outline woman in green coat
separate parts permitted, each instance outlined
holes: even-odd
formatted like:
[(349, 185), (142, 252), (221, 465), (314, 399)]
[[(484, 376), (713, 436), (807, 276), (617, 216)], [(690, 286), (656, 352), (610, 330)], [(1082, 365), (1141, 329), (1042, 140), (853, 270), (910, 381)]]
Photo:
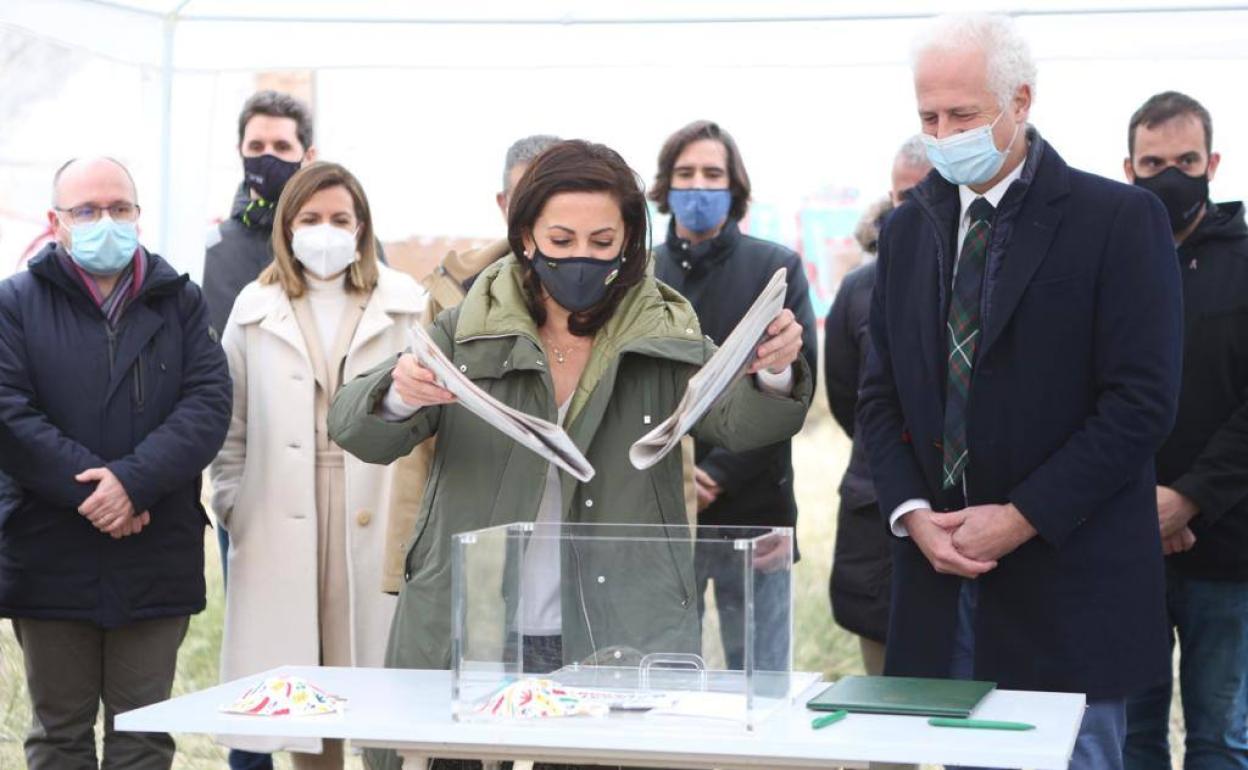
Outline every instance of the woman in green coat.
[[(410, 354), (359, 377), (340, 391), (328, 420), (333, 440), (368, 463), (390, 463), (436, 432), (439, 440), (414, 537), (406, 546), (405, 572), (386, 657), (388, 667), (447, 668), (451, 665), (451, 538), (455, 533), (516, 522), (585, 522), (687, 525), (680, 452), (672, 452), (648, 470), (636, 470), (628, 460), (629, 447), (675, 409), (689, 379), (713, 353), (687, 300), (654, 278), (648, 266), (648, 212), (638, 178), (618, 154), (605, 146), (570, 140), (556, 145), (535, 159), (515, 189), (509, 214), (509, 239), (514, 254), (483, 271), (460, 306), (440, 314), (429, 333), (459, 369), (500, 402), (563, 426), (597, 471), (591, 481), (581, 484), (462, 408)], [(748, 372), (722, 395), (693, 430), (697, 438), (737, 451), (767, 445), (799, 432), (812, 396), (811, 375), (800, 357), (801, 328), (787, 309), (773, 321)], [(595, 584), (613, 589), (613, 625), (672, 629), (675, 643), (699, 626), (690, 552), (657, 569), (631, 569), (615, 577), (595, 568)], [(518, 609), (525, 646), (552, 650), (550, 664), (581, 659), (596, 651), (584, 648), (585, 607), (562, 613), (557, 557), (544, 579), (526, 583), (526, 597), (548, 593)]]

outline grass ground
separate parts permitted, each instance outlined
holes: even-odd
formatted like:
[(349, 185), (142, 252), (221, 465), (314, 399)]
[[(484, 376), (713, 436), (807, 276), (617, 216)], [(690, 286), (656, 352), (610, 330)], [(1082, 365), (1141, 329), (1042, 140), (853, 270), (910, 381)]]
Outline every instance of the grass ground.
[[(800, 511), (798, 534), (803, 556), (795, 571), (795, 636), (794, 665), (798, 670), (820, 671), (831, 677), (862, 672), (856, 639), (832, 623), (827, 591), (835, 529), (836, 488), (848, 457), (849, 443), (829, 415), (821, 400), (814, 407), (801, 435), (795, 441), (796, 480)], [(215, 538), (210, 531), (205, 541), (208, 591), (208, 610), (195, 617), (180, 651), (174, 695), (193, 691), (217, 684), (223, 606), (220, 567)], [(7, 621), (0, 623), (0, 769), (23, 767), (22, 740), (29, 724), (30, 714), (20, 651)], [(174, 767), (183, 770), (222, 770), (225, 766), (224, 752), (203, 736), (178, 736), (178, 753)], [(285, 757), (279, 757), (278, 767), (289, 767)], [(358, 760), (353, 760), (347, 767), (360, 768)], [(1176, 723), (1177, 738), (1182, 726)]]

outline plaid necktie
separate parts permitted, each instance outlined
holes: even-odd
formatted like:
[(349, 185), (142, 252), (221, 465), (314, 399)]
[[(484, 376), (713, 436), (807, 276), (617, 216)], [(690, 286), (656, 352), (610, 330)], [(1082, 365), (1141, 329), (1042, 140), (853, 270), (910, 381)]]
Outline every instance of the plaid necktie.
[(980, 196), (974, 200), (968, 210), (970, 224), (954, 271), (953, 286), (947, 322), (947, 381), (943, 433), (942, 487), (947, 489), (960, 485), (968, 460), (965, 419), (973, 364), (981, 330), (980, 302), (994, 207)]

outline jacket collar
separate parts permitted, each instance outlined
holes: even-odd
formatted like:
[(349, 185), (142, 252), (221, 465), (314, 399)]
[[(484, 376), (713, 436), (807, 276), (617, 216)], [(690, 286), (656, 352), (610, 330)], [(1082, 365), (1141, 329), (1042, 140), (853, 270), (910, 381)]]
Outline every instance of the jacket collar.
[[(48, 243), (28, 264), (28, 271), (73, 297), (85, 300), (93, 307), (98, 307), (75, 276), (68, 275), (57, 258), (57, 252), (61, 250), (58, 243)], [(138, 302), (146, 296), (153, 296), (172, 292), (189, 280), (187, 275), (177, 273), (170, 264), (158, 255), (143, 248), (142, 252), (146, 261), (143, 281), (133, 302)]]
[[(627, 293), (613, 315), (595, 335), (592, 358), (656, 343), (659, 349), (654, 355), (684, 360), (688, 354), (663, 350), (663, 342), (682, 343), (692, 339), (701, 350), (701, 333), (693, 307), (679, 294), (656, 281), (647, 273), (646, 277)], [(528, 312), (519, 264), (513, 254), (509, 255), (483, 271), (462, 304), (455, 331), (455, 342), (463, 343), (485, 338), (526, 337), (537, 345), (539, 337), (536, 324)]]
[[(680, 294), (660, 283), (647, 271), (646, 277), (628, 292), (609, 321), (596, 334), (590, 355), (570, 407), (566, 422), (573, 423), (593, 394), (609, 397), (620, 355), (629, 352), (701, 366), (706, 356), (705, 342), (694, 309)], [(456, 361), (468, 364), (475, 372), (499, 375), (505, 368), (546, 370), (536, 325), (527, 309), (520, 266), (513, 254), (485, 269), (460, 307), (455, 329)]]
[(1205, 216), (1195, 230), (1178, 248), (1180, 255), (1186, 257), (1190, 251), (1207, 241), (1230, 240), (1241, 240), (1248, 237), (1248, 225), (1245, 221), (1243, 202), (1226, 202), (1219, 204), (1209, 201), (1206, 205)]
[[(349, 349), (349, 355), (373, 338), (390, 328), (396, 315), (417, 316), (424, 307), (425, 294), (412, 291), (411, 283), (392, 269), (379, 265), (378, 282), (370, 296), (357, 295), (363, 306), (363, 313)], [(278, 284), (256, 285), (240, 294), (231, 315), (231, 319), (240, 326), (259, 323), (261, 328), (278, 336), (310, 361), (306, 346), (296, 320), (291, 300)]]
[(730, 255), (741, 237), (738, 220), (728, 219), (715, 237), (695, 245), (690, 241), (679, 236), (676, 231), (675, 216), (669, 223), (665, 244), (674, 256), (677, 264), (687, 273), (701, 265), (718, 263)]

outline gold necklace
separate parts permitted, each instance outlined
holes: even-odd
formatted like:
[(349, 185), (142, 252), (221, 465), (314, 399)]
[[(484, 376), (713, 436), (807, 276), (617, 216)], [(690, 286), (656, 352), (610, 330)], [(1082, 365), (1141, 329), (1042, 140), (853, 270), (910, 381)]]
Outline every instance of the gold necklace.
[(549, 337), (543, 337), (544, 341), (554, 357), (557, 364), (564, 364), (567, 360), (568, 356), (573, 353), (578, 351), (577, 346), (570, 346), (566, 348), (560, 348), (554, 345)]

